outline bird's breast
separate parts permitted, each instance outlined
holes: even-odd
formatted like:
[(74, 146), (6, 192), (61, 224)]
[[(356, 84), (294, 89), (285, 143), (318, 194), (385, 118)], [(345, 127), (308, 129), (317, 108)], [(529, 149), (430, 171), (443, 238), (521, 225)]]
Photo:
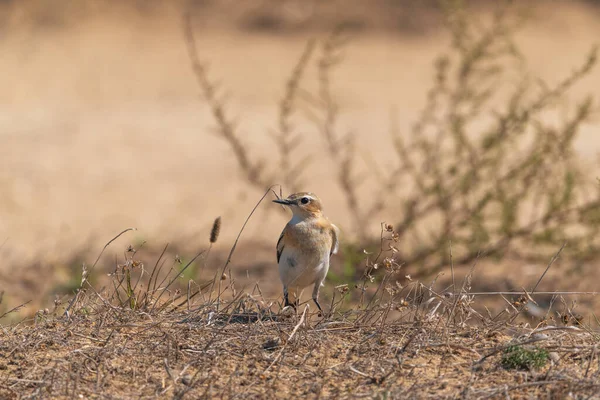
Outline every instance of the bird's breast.
[(329, 254), (332, 244), (332, 237), (328, 225), (317, 223), (289, 225), (284, 234), (285, 246), (293, 248), (297, 251), (304, 253), (322, 253)]

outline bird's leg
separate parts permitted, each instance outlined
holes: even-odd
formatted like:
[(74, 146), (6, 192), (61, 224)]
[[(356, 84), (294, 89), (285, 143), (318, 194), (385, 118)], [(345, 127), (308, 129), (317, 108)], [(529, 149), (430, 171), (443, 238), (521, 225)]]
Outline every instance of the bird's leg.
[(322, 313), (323, 311), (319, 303), (317, 298), (315, 298), (317, 297), (313, 298), (314, 303), (316, 304), (320, 312)]
[(289, 302), (289, 297), (288, 288), (286, 287), (284, 287), (284, 307), (290, 306), (295, 309), (296, 308), (295, 305)]
[(319, 292), (321, 284), (321, 282), (317, 282), (314, 287), (312, 295), (312, 298), (314, 302), (318, 308), (321, 313), (323, 313), (322, 307), (320, 305), (318, 301)]

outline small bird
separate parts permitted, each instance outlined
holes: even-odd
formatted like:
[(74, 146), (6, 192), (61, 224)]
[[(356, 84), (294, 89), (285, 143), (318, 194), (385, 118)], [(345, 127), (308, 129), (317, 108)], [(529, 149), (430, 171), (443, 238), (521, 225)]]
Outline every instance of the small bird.
[(308, 192), (301, 192), (290, 195), (287, 199), (277, 199), (272, 201), (290, 208), (293, 214), (291, 219), (282, 231), (276, 246), (280, 277), (283, 285), (285, 306), (293, 306), (289, 299), (289, 293), (293, 294), (296, 300), (300, 298), (303, 290), (308, 286), (314, 284), (312, 298), (318, 308), (322, 313), (322, 308), (318, 301), (320, 287), (322, 286), (328, 272), (331, 255), (337, 253), (339, 245), (339, 229), (322, 214), (322, 202), (315, 194)]

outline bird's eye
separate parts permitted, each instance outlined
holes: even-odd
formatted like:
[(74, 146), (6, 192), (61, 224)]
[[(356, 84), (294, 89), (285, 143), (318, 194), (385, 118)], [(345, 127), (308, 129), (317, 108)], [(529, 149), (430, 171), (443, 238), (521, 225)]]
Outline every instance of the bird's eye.
[(310, 198), (304, 197), (301, 199), (301, 203), (304, 204), (308, 204), (310, 200), (308, 199)]

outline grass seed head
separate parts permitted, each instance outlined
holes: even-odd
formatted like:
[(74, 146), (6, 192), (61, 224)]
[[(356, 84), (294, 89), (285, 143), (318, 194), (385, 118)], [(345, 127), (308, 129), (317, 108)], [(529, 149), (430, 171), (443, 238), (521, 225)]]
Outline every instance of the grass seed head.
[(215, 220), (212, 227), (210, 235), (210, 242), (211, 244), (216, 242), (218, 238), (220, 232), (221, 224), (221, 218), (220, 216), (215, 219)]

